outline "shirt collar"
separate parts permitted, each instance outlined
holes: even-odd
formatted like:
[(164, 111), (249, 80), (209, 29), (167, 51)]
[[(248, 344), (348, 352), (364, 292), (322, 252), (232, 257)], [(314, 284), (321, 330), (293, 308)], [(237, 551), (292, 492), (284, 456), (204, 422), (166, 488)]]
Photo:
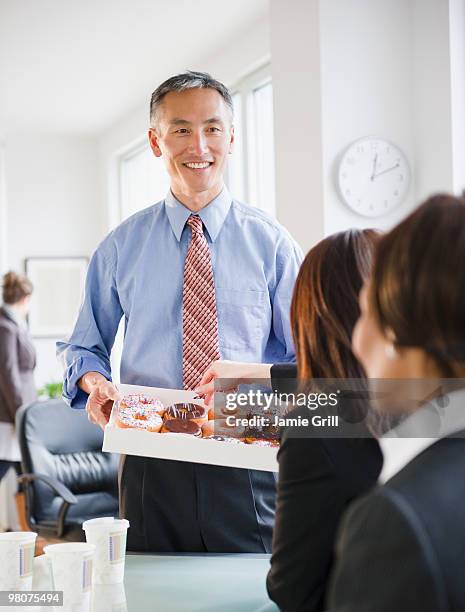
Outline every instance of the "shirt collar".
[(389, 431), (379, 439), (380, 444), (384, 459), (383, 466), (379, 479), (380, 483), (384, 483), (398, 473), (411, 461), (439, 439), (452, 435), (465, 429), (465, 388), (448, 393), (445, 397), (449, 403), (444, 407), (439, 407), (434, 403), (430, 403), (407, 418), (401, 424)]
[(180, 241), (183, 230), (187, 220), (191, 214), (198, 214), (207, 230), (212, 242), (216, 240), (231, 206), (232, 200), (227, 188), (224, 186), (220, 194), (201, 210), (197, 213), (194, 213), (176, 199), (170, 190), (165, 199), (165, 209), (172, 229), (178, 241)]

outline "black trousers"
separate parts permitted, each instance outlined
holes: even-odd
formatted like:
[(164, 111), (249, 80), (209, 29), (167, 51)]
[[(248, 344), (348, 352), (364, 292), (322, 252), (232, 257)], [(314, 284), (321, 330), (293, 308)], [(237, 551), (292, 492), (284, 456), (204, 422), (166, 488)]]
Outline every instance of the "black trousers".
[(276, 478), (275, 473), (133, 456), (123, 456), (120, 465), (119, 481), (120, 489), (120, 515), (130, 521), (127, 546), (128, 550), (148, 552), (233, 552), (270, 553), (275, 506)]

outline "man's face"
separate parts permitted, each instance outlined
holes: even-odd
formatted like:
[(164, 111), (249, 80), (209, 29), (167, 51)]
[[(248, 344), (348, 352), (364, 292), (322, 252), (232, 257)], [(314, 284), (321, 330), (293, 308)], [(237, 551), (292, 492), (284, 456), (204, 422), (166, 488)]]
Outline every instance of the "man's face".
[(149, 130), (149, 141), (156, 157), (163, 156), (171, 179), (172, 192), (195, 195), (204, 192), (219, 190), (223, 183), (223, 175), (228, 153), (231, 152), (234, 135), (231, 120), (231, 112), (222, 97), (216, 90), (204, 88), (169, 93), (164, 97), (158, 112), (155, 127)]

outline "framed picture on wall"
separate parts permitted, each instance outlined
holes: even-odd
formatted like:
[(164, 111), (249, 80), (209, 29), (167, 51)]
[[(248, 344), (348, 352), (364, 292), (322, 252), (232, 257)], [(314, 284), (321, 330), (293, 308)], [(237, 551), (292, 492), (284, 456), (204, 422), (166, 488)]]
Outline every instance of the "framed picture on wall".
[(50, 338), (60, 338), (69, 334), (73, 329), (82, 299), (88, 262), (88, 257), (31, 257), (25, 259), (25, 273), (34, 286), (28, 319), (30, 332), (33, 337)]

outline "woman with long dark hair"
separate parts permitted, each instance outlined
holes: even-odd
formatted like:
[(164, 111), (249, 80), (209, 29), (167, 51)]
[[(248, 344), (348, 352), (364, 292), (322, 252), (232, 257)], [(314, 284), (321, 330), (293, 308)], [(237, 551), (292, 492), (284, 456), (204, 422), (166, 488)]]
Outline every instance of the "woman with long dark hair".
[[(376, 483), (383, 459), (377, 442), (365, 429), (365, 437), (355, 438), (318, 437), (311, 429), (287, 427), (283, 430), (279, 455), (279, 475), (271, 567), (267, 581), (268, 593), (282, 610), (291, 612), (322, 610), (333, 557), (333, 549), (338, 525), (343, 512), (354, 499), (366, 492)], [(295, 285), (291, 309), (291, 322), (297, 359), (298, 387), (293, 381), (293, 387), (309, 391), (315, 379), (364, 379), (365, 375), (351, 348), (352, 331), (359, 315), (358, 294), (371, 269), (372, 258), (378, 235), (374, 230), (352, 230), (327, 237), (310, 250), (302, 265)], [(211, 400), (214, 379), (228, 379), (232, 385), (244, 378), (265, 378), (270, 375), (270, 366), (259, 364), (235, 364), (231, 362), (215, 362), (205, 374), (199, 390)], [(289, 378), (292, 373), (292, 366), (271, 366), (271, 381), (273, 389), (290, 391)], [(287, 417), (309, 417), (308, 407), (295, 408)]]

